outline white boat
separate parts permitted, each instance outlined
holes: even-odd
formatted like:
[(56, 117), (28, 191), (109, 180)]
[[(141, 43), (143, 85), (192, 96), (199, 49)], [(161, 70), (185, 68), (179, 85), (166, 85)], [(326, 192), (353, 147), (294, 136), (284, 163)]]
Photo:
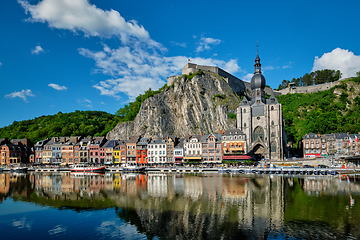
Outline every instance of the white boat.
[(11, 168), (10, 171), (13, 172), (22, 173), (26, 173), (28, 169), (27, 167), (16, 166), (16, 167)]
[(74, 164), (76, 165), (71, 165), (69, 169), (72, 172), (101, 172), (105, 171), (105, 166), (90, 166), (86, 164)]
[(125, 172), (137, 172), (144, 171), (145, 169), (145, 167), (140, 167), (136, 165), (132, 165), (124, 164), (122, 166), (122, 171)]

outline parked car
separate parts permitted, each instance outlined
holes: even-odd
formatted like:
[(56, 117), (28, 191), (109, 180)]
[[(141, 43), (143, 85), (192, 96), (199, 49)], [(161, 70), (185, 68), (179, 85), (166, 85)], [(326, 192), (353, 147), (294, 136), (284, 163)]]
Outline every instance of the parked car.
[(314, 166), (308, 165), (303, 165), (304, 168), (314, 168)]
[(321, 164), (317, 166), (320, 168), (328, 168), (328, 166), (327, 165), (323, 165)]

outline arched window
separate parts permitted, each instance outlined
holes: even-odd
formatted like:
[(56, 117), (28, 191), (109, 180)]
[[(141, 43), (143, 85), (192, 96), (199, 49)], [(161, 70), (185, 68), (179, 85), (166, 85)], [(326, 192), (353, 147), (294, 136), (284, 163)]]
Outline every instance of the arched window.
[(276, 143), (275, 142), (271, 142), (271, 152), (276, 152)]
[(262, 128), (259, 126), (255, 128), (253, 136), (254, 136), (254, 140), (253, 138), (254, 141), (257, 140), (258, 137), (260, 137), (260, 138), (263, 142), (264, 138), (264, 132), (263, 128)]
[(275, 133), (273, 131), (271, 134), (271, 137), (275, 137)]
[(246, 127), (246, 123), (244, 123), (244, 127)]
[(258, 89), (256, 93), (258, 95), (260, 95), (260, 91)]
[(274, 125), (274, 121), (273, 122), (272, 120), (271, 125)]
[(274, 108), (275, 107), (271, 106), (271, 110), (274, 110)]
[(246, 109), (245, 108), (243, 112), (246, 113)]

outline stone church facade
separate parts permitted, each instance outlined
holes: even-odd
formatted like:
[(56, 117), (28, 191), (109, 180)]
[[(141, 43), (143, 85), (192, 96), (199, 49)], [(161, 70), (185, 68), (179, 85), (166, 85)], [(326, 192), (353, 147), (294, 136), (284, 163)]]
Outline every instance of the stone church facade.
[(247, 137), (246, 142), (248, 151), (254, 154), (258, 160), (264, 158), (267, 160), (283, 160), (285, 156), (287, 139), (285, 130), (285, 126), (282, 114), (281, 104), (280, 104), (273, 94), (269, 99), (265, 99), (265, 79), (261, 72), (260, 58), (257, 53), (254, 66), (255, 68), (254, 75), (251, 80), (251, 98), (249, 101), (245, 96), (237, 110), (237, 128), (242, 130)]

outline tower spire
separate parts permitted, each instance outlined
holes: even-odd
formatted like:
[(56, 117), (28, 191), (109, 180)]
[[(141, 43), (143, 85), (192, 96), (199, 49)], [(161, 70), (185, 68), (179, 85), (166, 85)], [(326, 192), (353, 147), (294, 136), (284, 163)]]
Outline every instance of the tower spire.
[(254, 74), (261, 74), (261, 68), (260, 59), (258, 53), (258, 49), (259, 45), (257, 40), (257, 46), (256, 44), (257, 50), (257, 55), (255, 61), (254, 70)]

